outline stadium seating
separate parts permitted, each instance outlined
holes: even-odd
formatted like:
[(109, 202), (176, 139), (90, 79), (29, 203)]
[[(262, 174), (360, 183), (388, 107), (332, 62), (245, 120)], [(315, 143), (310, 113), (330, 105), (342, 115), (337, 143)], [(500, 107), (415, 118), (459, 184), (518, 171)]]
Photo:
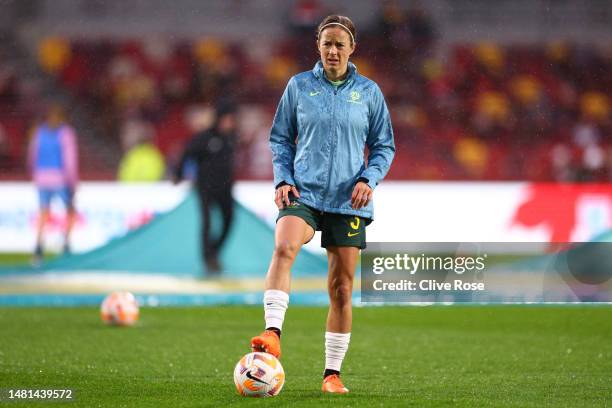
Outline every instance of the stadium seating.
[[(393, 116), (398, 154), (389, 176), (393, 179), (456, 180), (608, 181), (612, 179), (612, 119), (611, 110), (612, 78), (607, 74), (612, 68), (612, 59), (595, 48), (558, 44), (501, 47), (489, 43), (457, 45), (451, 48), (445, 60), (433, 57), (432, 44), (427, 41), (411, 46), (378, 46), (385, 37), (366, 33), (360, 39), (360, 48), (354, 59), (360, 71), (377, 81), (385, 94)], [(211, 104), (220, 97), (230, 95), (242, 105), (257, 108), (266, 119), (241, 145), (239, 179), (268, 178), (270, 173), (249, 171), (249, 162), (255, 161), (253, 144), (263, 137), (286, 81), (293, 73), (310, 68), (314, 61), (314, 48), (311, 58), (304, 58), (304, 47), (295, 47), (295, 42), (309, 44), (313, 41), (296, 37), (283, 40), (269, 49), (248, 49), (235, 43), (209, 38), (199, 41), (180, 41), (173, 43), (139, 40), (80, 40), (69, 43), (64, 61), (56, 62), (51, 73), (61, 85), (86, 104), (98, 107), (99, 121), (106, 136), (116, 144), (122, 123), (129, 119), (139, 118), (151, 122), (156, 130), (156, 143), (171, 164), (175, 162), (181, 147), (191, 135), (185, 114), (192, 106)], [(12, 114), (0, 116), (0, 124), (7, 135), (11, 160), (4, 163), (1, 177), (5, 178), (11, 165), (16, 172), (24, 152), (26, 129), (32, 118)], [(0, 90), (0, 101), (15, 90)], [(109, 169), (105, 176), (113, 179), (116, 169)]]

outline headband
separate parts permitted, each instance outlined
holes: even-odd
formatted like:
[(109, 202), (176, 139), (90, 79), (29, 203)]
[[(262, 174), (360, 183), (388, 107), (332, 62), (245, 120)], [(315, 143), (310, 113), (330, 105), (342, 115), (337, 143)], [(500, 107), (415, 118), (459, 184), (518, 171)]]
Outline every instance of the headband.
[(355, 43), (355, 39), (350, 29), (346, 26), (338, 22), (330, 22), (332, 23), (325, 24), (319, 31), (319, 37), (323, 30), (329, 26), (333, 25), (337, 25), (340, 26), (346, 30), (349, 34), (351, 38), (353, 43)]

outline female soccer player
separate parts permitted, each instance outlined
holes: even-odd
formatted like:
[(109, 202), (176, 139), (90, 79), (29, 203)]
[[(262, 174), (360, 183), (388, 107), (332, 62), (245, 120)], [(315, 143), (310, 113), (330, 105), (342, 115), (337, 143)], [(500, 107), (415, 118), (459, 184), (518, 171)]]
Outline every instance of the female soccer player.
[[(380, 89), (373, 81), (359, 74), (349, 58), (355, 50), (355, 28), (350, 18), (331, 14), (323, 20), (317, 29), (317, 46), (320, 57), (313, 70), (301, 73), (290, 79), (277, 109), (270, 135), (276, 191), (275, 202), (279, 209), (275, 235), (275, 247), (265, 283), (264, 304), (266, 331), (250, 340), (253, 351), (264, 351), (279, 357), (282, 325), (289, 300), (290, 282), (290, 269), (301, 246), (310, 241), (317, 230), (322, 232), (322, 247), (326, 248), (328, 259), (328, 290), (330, 301), (325, 337), (326, 361), (322, 391), (334, 393), (348, 393), (340, 379), (340, 368), (349, 344), (352, 320), (352, 296), (353, 282), (359, 250), (366, 247), (365, 226), (371, 222), (373, 215), (372, 194), (375, 187), (387, 173), (395, 152), (390, 116)], [(367, 165), (363, 162), (366, 145), (369, 151)]]
[(64, 110), (60, 105), (51, 105), (48, 110), (46, 121), (36, 128), (29, 145), (28, 154), (28, 161), (32, 174), (33, 180), (39, 192), (40, 210), (36, 238), (36, 245), (32, 262), (35, 266), (39, 266), (43, 259), (43, 233), (50, 216), (50, 204), (53, 197), (58, 196), (64, 204), (67, 214), (67, 223), (65, 231), (64, 253), (70, 253), (70, 235), (76, 214), (73, 200), (78, 181), (78, 157), (76, 135), (74, 129), (66, 122)]

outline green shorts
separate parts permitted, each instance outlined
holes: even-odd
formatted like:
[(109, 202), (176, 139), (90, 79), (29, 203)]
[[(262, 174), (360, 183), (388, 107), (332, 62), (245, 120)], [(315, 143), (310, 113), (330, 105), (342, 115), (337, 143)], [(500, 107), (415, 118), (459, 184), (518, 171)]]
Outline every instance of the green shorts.
[(308, 206), (293, 199), (290, 205), (285, 207), (279, 211), (277, 222), (281, 218), (289, 215), (296, 216), (302, 219), (316, 231), (322, 231), (321, 241), (321, 245), (324, 249), (330, 246), (366, 248), (366, 227), (371, 221), (371, 219), (350, 215), (323, 212)]

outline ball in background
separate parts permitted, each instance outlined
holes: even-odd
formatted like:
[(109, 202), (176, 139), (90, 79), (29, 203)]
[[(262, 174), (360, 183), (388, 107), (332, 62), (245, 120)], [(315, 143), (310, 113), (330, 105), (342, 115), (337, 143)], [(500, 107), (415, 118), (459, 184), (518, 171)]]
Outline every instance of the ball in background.
[(252, 352), (242, 357), (235, 367), (234, 374), (234, 380), (238, 393), (244, 396), (251, 397), (268, 397), (278, 395), (284, 385), (285, 375), (283, 368), (279, 360), (271, 354), (260, 352)]
[(111, 325), (126, 326), (131, 326), (139, 319), (139, 306), (137, 301), (133, 294), (129, 292), (113, 292), (106, 297), (102, 303), (100, 312), (102, 320), (106, 323)]

